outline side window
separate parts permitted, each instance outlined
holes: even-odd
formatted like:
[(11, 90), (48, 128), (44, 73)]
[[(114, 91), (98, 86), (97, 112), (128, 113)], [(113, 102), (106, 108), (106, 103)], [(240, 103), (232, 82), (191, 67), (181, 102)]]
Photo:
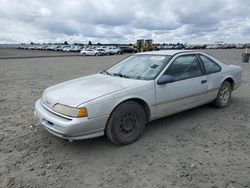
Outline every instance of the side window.
[(175, 60), (166, 71), (165, 74), (165, 75), (169, 75), (174, 77), (175, 81), (186, 79), (194, 77), (201, 76), (202, 74), (200, 66), (197, 58), (196, 55), (184, 55), (175, 59)]
[(220, 66), (215, 62), (209, 58), (203, 55), (199, 55), (205, 67), (206, 72), (209, 74), (213, 73), (218, 72), (221, 70)]

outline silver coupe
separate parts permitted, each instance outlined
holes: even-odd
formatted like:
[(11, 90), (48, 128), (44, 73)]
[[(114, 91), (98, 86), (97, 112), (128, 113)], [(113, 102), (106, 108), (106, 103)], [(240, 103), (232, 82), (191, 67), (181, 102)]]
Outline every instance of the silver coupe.
[(70, 141), (75, 140), (91, 138), (106, 135), (109, 140), (114, 143), (120, 145), (130, 144), (139, 138), (147, 122), (208, 103), (213, 103), (216, 107), (221, 108), (228, 106), (231, 100), (231, 92), (239, 87), (242, 81), (242, 71), (241, 67), (234, 65), (227, 65), (209, 54), (197, 51), (177, 50), (171, 50), (167, 51), (157, 51), (138, 53), (130, 56), (108, 69), (96, 74), (83, 77), (69, 81), (47, 88), (43, 93), (42, 98), (35, 102), (35, 114), (39, 119), (42, 125), (52, 134)]

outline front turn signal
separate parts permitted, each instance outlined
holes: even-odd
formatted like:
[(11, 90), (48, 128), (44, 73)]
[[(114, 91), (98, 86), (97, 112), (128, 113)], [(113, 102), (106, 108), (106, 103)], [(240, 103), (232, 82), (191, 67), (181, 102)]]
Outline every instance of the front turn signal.
[(78, 115), (78, 117), (84, 117), (88, 116), (87, 109), (83, 107), (84, 108), (79, 108)]

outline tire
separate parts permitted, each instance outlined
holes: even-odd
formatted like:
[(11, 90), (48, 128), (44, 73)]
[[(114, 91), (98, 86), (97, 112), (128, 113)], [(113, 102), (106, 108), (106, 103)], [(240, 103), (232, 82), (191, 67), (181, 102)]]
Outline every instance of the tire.
[(86, 54), (84, 53), (81, 55), (86, 56)]
[(107, 124), (105, 130), (106, 135), (111, 142), (117, 145), (126, 145), (131, 143), (135, 141), (139, 138), (142, 133), (146, 123), (146, 115), (144, 110), (141, 105), (137, 103), (132, 101), (128, 101), (121, 104), (117, 107), (115, 109), (111, 114)]
[(97, 54), (96, 52), (95, 56), (99, 56), (98, 52)]
[(217, 108), (222, 108), (226, 107), (230, 104), (231, 100), (231, 97), (232, 87), (230, 83), (231, 82), (225, 81), (224, 81), (221, 86), (217, 95), (217, 97), (213, 103)]

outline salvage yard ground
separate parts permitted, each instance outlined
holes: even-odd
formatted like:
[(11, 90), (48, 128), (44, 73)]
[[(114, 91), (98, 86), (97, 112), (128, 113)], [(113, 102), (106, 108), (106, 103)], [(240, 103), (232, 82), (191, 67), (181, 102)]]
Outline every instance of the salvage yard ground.
[[(226, 109), (215, 109), (210, 105), (206, 105), (149, 123), (145, 130), (143, 135), (136, 143), (123, 147), (118, 147), (112, 144), (104, 137), (80, 141), (69, 142), (55, 137), (44, 130), (33, 114), (35, 101), (40, 98), (44, 89), (57, 83), (83, 76), (99, 72), (127, 56), (128, 55), (120, 55), (100, 57), (84, 57), (72, 54), (71, 56), (59, 57), (65, 53), (10, 49), (0, 49), (0, 187), (127, 187), (161, 187), (238, 187), (250, 187), (250, 63), (241, 64), (241, 54), (244, 50), (231, 49), (227, 50), (203, 50), (209, 53), (229, 64), (242, 65), (244, 81), (241, 87), (233, 93), (232, 104)], [(42, 58), (24, 58), (31, 56), (45, 56)], [(44, 57), (46, 56), (58, 56), (56, 57)], [(84, 95), (84, 91), (78, 93)]]

